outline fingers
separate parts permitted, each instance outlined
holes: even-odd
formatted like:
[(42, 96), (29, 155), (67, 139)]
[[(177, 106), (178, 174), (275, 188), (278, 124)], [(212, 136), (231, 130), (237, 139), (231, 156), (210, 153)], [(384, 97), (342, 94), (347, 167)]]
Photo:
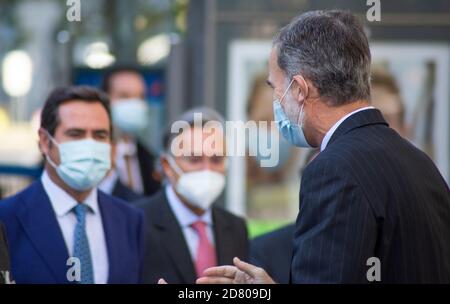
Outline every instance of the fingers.
[(232, 279), (234, 278), (237, 271), (237, 268), (233, 266), (218, 266), (220, 267), (215, 267), (209, 268), (204, 271), (203, 275), (207, 277), (222, 277)]
[(161, 277), (158, 281), (158, 284), (169, 284), (162, 278)]
[(232, 284), (234, 279), (223, 277), (205, 276), (207, 277), (202, 277), (197, 279), (196, 282), (196, 284)]
[(249, 275), (254, 278), (258, 276), (259, 275), (261, 275), (262, 269), (251, 264), (242, 261), (238, 258), (236, 256), (233, 260), (234, 265), (238, 268), (237, 269), (248, 274)]

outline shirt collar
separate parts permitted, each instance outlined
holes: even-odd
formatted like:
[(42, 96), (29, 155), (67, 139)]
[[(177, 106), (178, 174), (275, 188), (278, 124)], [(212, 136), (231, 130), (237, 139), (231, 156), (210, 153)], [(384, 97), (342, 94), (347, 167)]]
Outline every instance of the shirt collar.
[[(41, 177), (41, 181), (43, 185), (44, 189), (48, 196), (50, 200), (52, 206), (57, 216), (61, 217), (69, 213), (78, 203), (75, 199), (66, 192), (51, 180), (47, 172), (45, 170)], [(90, 193), (83, 203), (88, 206), (90, 210), (95, 214), (98, 214), (99, 210), (97, 196), (97, 190), (95, 187)]]
[(116, 171), (113, 169), (114, 170), (110, 170), (110, 172), (108, 174), (101, 182), (98, 186), (98, 190), (99, 189), (105, 193), (110, 194), (110, 196), (113, 192), (119, 177)]
[(170, 184), (165, 187), (166, 198), (167, 197), (170, 207), (174, 213), (181, 227), (189, 227), (195, 222), (200, 220), (208, 224), (208, 225), (212, 225), (212, 221), (211, 208), (208, 208), (204, 214), (200, 216), (198, 216), (189, 209), (179, 198)]
[(137, 145), (135, 141), (129, 140), (130, 141), (119, 140), (116, 145), (116, 153), (122, 157), (126, 155), (131, 156), (133, 156), (137, 154)]
[(370, 109), (374, 109), (374, 107), (372, 106), (368, 106), (366, 107), (360, 108), (352, 112), (351, 112), (344, 116), (333, 125), (328, 131), (325, 135), (323, 139), (321, 144), (320, 151), (323, 151), (326, 147), (329, 141), (336, 130), (339, 126), (344, 121), (349, 117), (354, 114), (361, 111)]

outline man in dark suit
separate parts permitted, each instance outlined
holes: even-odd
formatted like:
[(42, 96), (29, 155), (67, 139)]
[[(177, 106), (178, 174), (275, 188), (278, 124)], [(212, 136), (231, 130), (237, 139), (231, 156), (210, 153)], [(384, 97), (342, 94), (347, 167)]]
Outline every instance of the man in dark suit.
[(130, 67), (115, 67), (108, 71), (104, 77), (102, 85), (102, 89), (110, 96), (113, 122), (117, 138), (115, 145), (115, 169), (122, 184), (129, 188), (136, 193), (140, 195), (151, 195), (157, 192), (161, 188), (160, 181), (155, 166), (155, 162), (156, 156), (152, 152), (141, 140), (148, 125), (149, 117), (149, 110), (147, 102), (145, 101), (146, 89), (144, 78), (137, 69)]
[(10, 248), (12, 276), (17, 283), (80, 283), (84, 284), (99, 283), (139, 283), (143, 249), (143, 216), (141, 211), (100, 191), (95, 188), (110, 168), (111, 158), (110, 142), (111, 138), (111, 124), (108, 97), (101, 92), (89, 87), (68, 87), (54, 90), (45, 103), (41, 116), (41, 127), (39, 131), (39, 146), (45, 157), (45, 169), (41, 178), (23, 191), (0, 202), (0, 218), (5, 224)]
[(10, 265), (8, 249), (8, 245), (6, 237), (6, 232), (4, 226), (2, 222), (0, 222), (0, 284), (4, 284), (9, 282), (11, 281), (10, 272)]
[[(360, 23), (351, 13), (340, 11), (316, 11), (302, 14), (281, 30), (275, 39), (269, 63), (270, 74), (268, 82), (273, 88), (278, 100), (274, 102), (276, 120), (281, 133), (293, 144), (300, 147), (312, 146), (321, 148), (321, 152), (306, 168), (301, 178), (300, 209), (295, 228), (291, 272), (291, 283), (450, 283), (450, 192), (447, 184), (429, 157), (404, 139), (385, 122), (380, 111), (370, 106), (370, 53), (367, 39)], [(215, 282), (266, 283), (274, 282), (264, 270), (236, 259), (235, 266), (210, 269), (199, 282), (211, 283)]]
[[(179, 133), (170, 133), (169, 127), (164, 139), (166, 153), (161, 157), (162, 165), (167, 181), (165, 188), (154, 196), (137, 203), (146, 213), (146, 239), (143, 275), (143, 281), (149, 283), (157, 283), (161, 277), (169, 283), (194, 283), (197, 278), (202, 275), (204, 269), (214, 266), (230, 264), (235, 256), (246, 258), (248, 253), (248, 239), (245, 221), (217, 206), (212, 206), (222, 191), (225, 185), (225, 172), (224, 139), (222, 130), (215, 133), (214, 144), (204, 144), (209, 134), (203, 130), (203, 125), (209, 122), (223, 122), (220, 115), (209, 109), (199, 108), (186, 113), (178, 120), (186, 123), (186, 127)], [(196, 121), (194, 117), (196, 113), (203, 116)], [(180, 146), (184, 146), (186, 154), (182, 153)], [(199, 137), (199, 141), (194, 140)]]

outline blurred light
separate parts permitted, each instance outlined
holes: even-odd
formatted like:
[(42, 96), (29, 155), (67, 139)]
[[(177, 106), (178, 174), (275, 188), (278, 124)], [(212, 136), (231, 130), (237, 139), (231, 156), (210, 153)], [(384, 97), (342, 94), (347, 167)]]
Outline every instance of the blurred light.
[(164, 34), (159, 34), (159, 35), (149, 38), (142, 43), (139, 47), (137, 56), (140, 63), (144, 65), (150, 65), (156, 63), (161, 60), (165, 58), (169, 55), (170, 49), (170, 39), (168, 35)]
[(10, 120), (7, 112), (4, 108), (0, 107), (0, 130), (6, 129), (10, 124)]
[(109, 51), (108, 45), (103, 42), (94, 42), (87, 46), (84, 55), (84, 61), (86, 64), (88, 66), (95, 69), (99, 69), (104, 68), (109, 66), (115, 62), (115, 58)]
[(70, 38), (70, 33), (68, 31), (64, 30), (58, 32), (57, 37), (57, 41), (62, 44), (69, 42)]
[(32, 81), (32, 61), (29, 55), (24, 51), (20, 50), (16, 50), (8, 53), (4, 57), (2, 66), (3, 84), (4, 89), (7, 94), (13, 97), (20, 97), (26, 95), (29, 91), (31, 87)]

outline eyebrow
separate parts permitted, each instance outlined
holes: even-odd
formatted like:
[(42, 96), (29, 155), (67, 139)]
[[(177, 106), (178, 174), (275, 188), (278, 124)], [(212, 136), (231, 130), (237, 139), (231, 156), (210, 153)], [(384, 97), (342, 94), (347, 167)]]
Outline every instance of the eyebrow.
[[(88, 132), (88, 130), (80, 128), (71, 128), (69, 129), (68, 129), (64, 132), (65, 134), (77, 132), (76, 133), (84, 133)], [(104, 133), (109, 134), (109, 130), (107, 129), (95, 129), (91, 132), (98, 134), (99, 133)]]
[(85, 133), (86, 131), (85, 129), (77, 128), (71, 128), (67, 129), (64, 133), (66, 134), (75, 132), (78, 133)]

